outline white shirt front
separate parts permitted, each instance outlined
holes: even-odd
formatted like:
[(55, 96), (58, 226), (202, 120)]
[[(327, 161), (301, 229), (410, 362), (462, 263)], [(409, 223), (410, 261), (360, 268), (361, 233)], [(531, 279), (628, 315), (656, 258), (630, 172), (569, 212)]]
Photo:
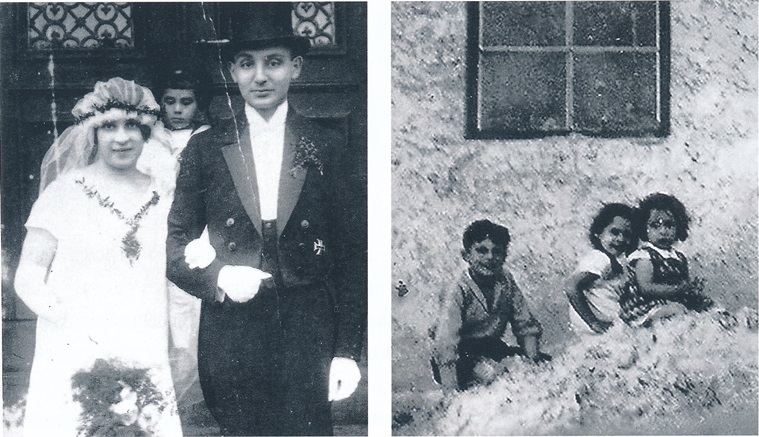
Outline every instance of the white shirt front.
[(209, 129), (211, 125), (203, 125), (194, 130), (190, 128), (175, 130), (169, 130), (171, 138), (172, 150), (172, 156), (178, 157), (186, 147), (191, 137), (197, 134)]
[(283, 155), (285, 131), (285, 122), (289, 104), (285, 100), (277, 109), (268, 122), (262, 118), (258, 112), (249, 105), (245, 104), (245, 112), (249, 125), (250, 139), (256, 172), (261, 214), (262, 220), (275, 220), (277, 216), (277, 201), (279, 184)]

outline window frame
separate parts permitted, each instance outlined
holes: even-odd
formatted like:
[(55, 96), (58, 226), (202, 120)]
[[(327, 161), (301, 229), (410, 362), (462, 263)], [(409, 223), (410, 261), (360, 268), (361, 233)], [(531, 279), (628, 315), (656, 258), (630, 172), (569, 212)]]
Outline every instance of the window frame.
[[(481, 97), (479, 93), (479, 76), (482, 51), (480, 41), (480, 13), (483, 1), (467, 3), (467, 67), (466, 90), (466, 119), (465, 138), (470, 139), (516, 139), (539, 138), (577, 134), (606, 138), (629, 137), (664, 137), (670, 134), (670, 50), (671, 43), (670, 22), (670, 1), (659, 1), (659, 19), (656, 26), (660, 36), (658, 40), (659, 71), (658, 96), (659, 119), (657, 129), (647, 129), (587, 130), (566, 125), (560, 130), (519, 129), (504, 127), (481, 129), (479, 125), (479, 106)], [(565, 73), (563, 91), (570, 95), (573, 79), (572, 72)], [(564, 45), (565, 57), (574, 56), (576, 45)], [(636, 52), (626, 47), (619, 51), (593, 49), (592, 45), (588, 51), (596, 50), (607, 53), (618, 53), (625, 51)], [(557, 50), (545, 47), (536, 47), (534, 51), (542, 54)], [(572, 106), (573, 99), (569, 98), (565, 104), (565, 109), (573, 113), (576, 111)], [(574, 60), (566, 64), (574, 64), (578, 61)], [(571, 119), (571, 114), (566, 117)]]

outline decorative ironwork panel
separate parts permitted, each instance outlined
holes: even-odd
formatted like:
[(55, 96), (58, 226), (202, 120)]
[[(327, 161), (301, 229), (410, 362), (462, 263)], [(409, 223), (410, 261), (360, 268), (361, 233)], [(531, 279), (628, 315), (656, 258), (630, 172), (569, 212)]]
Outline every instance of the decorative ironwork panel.
[(49, 50), (53, 49), (84, 50), (100, 48), (134, 49), (132, 7), (131, 3), (104, 3), (28, 3), (28, 48), (35, 50)]
[(308, 37), (313, 47), (328, 46), (332, 46), (336, 44), (335, 14), (334, 13), (335, 7), (334, 2), (293, 2), (293, 12), (292, 16), (294, 33), (298, 35)]

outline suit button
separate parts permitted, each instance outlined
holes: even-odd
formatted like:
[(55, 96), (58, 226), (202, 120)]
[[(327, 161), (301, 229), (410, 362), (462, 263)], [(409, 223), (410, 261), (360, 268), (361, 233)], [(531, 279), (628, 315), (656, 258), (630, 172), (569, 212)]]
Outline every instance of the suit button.
[(273, 224), (270, 222), (266, 222), (268, 223), (264, 223), (266, 224), (264, 225), (266, 229), (271, 229)]
[(307, 220), (303, 220), (301, 223), (301, 227), (302, 229), (306, 229), (308, 228), (310, 224)]
[(298, 247), (301, 252), (304, 251), (305, 251), (306, 246), (305, 243), (300, 243), (299, 242)]
[(232, 251), (236, 250), (236, 244), (235, 242), (231, 242), (228, 244), (228, 248), (231, 252)]
[(225, 227), (230, 227), (234, 225), (235, 223), (235, 222), (234, 218), (231, 218), (231, 217), (227, 219), (225, 225), (227, 226)]

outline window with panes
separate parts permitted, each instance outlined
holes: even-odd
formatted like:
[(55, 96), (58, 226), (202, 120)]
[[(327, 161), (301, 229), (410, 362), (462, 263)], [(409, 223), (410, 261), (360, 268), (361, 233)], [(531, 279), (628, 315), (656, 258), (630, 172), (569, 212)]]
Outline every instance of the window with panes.
[(669, 130), (669, 4), (660, 1), (556, 2), (531, 1), (527, 2), (473, 2), (468, 5), (468, 34), (467, 135), (471, 138), (517, 138), (567, 134), (571, 132), (600, 136), (665, 136)]

